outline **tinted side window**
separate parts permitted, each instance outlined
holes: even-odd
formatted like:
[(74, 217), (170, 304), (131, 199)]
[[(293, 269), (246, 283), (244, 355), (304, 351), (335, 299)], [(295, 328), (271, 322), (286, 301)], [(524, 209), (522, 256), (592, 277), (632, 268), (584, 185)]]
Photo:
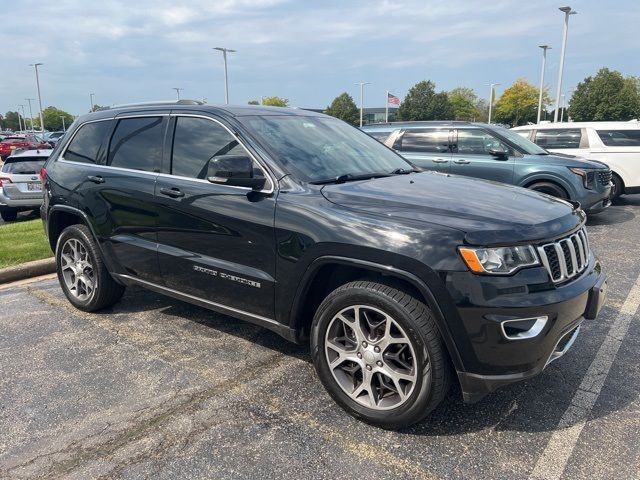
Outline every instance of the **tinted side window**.
[(508, 146), (504, 145), (501, 141), (487, 132), (479, 129), (458, 129), (457, 144), (457, 153), (464, 154), (468, 154), (489, 155), (491, 150), (496, 149), (509, 151)]
[(96, 163), (99, 150), (106, 135), (111, 125), (111, 121), (98, 121), (100, 122), (89, 123), (81, 126), (73, 138), (64, 154), (64, 159), (77, 162), (88, 163)]
[(640, 129), (638, 130), (598, 130), (597, 132), (604, 145), (609, 146), (636, 146), (640, 147)]
[(580, 147), (581, 138), (582, 134), (580, 129), (566, 129), (546, 130), (537, 130), (535, 143), (544, 148), (549, 149), (576, 149)]
[(449, 151), (449, 129), (443, 130), (429, 129), (431, 130), (406, 130), (402, 136), (401, 145), (401, 150), (404, 152), (429, 153), (443, 153)]
[(147, 171), (156, 171), (159, 167), (161, 160), (163, 133), (163, 117), (141, 117), (139, 118), (130, 118), (119, 120), (111, 139), (109, 147), (108, 162), (110, 166)]
[[(248, 156), (247, 152), (229, 132), (219, 124), (203, 118), (183, 117), (178, 117), (176, 121), (172, 155), (171, 174), (191, 178), (205, 179), (208, 171), (209, 161), (213, 158), (228, 155), (239, 155)], [(254, 177), (263, 176), (263, 171), (255, 165), (254, 170)]]

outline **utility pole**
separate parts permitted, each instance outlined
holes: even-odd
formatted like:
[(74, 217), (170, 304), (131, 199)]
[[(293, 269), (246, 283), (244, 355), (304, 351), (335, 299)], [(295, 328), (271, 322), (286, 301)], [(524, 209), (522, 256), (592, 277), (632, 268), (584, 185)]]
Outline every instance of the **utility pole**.
[(558, 9), (566, 14), (565, 15), (563, 31), (563, 37), (560, 57), (559, 72), (556, 96), (555, 103), (554, 122), (558, 122), (558, 112), (560, 105), (562, 86), (565, 55), (568, 32), (568, 28), (569, 16), (578, 13), (569, 6), (565, 6)]
[(385, 102), (385, 123), (388, 123), (388, 110), (389, 96), (389, 92), (387, 89), (386, 93)]
[[(20, 113), (20, 108), (18, 108), (16, 112), (18, 116), (19, 126), (19, 131), (21, 131), (23, 130), (21, 118)], [(17, 106), (20, 107), (20, 105)]]
[(493, 99), (493, 95), (494, 87), (500, 85), (500, 83), (491, 83), (489, 84), (490, 88), (489, 107), (488, 120), (487, 124), (491, 124), (492, 109)]
[(34, 130), (33, 123), (33, 116), (32, 112), (31, 101), (35, 99), (29, 98), (24, 99), (28, 101), (28, 102), (30, 114), (30, 118), (31, 130)]
[(537, 123), (539, 124), (541, 120), (544, 83), (545, 72), (546, 58), (547, 50), (552, 48), (547, 45), (538, 45), (543, 50), (543, 54), (541, 72), (540, 86), (539, 93), (538, 107), (537, 118)]
[(372, 83), (368, 82), (359, 82), (354, 85), (359, 85), (360, 87), (360, 118), (359, 123), (361, 128), (363, 125), (363, 112), (364, 92), (364, 87), (365, 85), (369, 85)]
[(41, 63), (33, 63), (35, 64), (31, 64), (28, 66), (33, 66), (35, 70), (36, 81), (37, 87), (38, 98), (40, 113), (39, 112), (40, 120), (41, 132), (44, 132), (44, 128), (43, 113), (41, 96), (39, 80), (38, 67), (44, 65)]
[(216, 50), (221, 51), (223, 55), (224, 67), (224, 75), (225, 97), (225, 104), (229, 104), (228, 76), (227, 57), (227, 53), (233, 53), (237, 51), (235, 50), (222, 47), (215, 47), (212, 49)]
[(25, 105), (22, 105), (22, 104), (18, 106), (21, 107), (22, 111), (22, 120), (23, 128), (25, 131), (27, 130), (27, 126), (25, 110)]
[(177, 97), (178, 102), (180, 99), (180, 91), (184, 89), (183, 88), (173, 87), (172, 89), (176, 91)]
[(90, 108), (89, 112), (93, 112), (93, 111), (95, 104), (94, 99), (95, 93), (91, 93), (89, 94), (90, 100)]

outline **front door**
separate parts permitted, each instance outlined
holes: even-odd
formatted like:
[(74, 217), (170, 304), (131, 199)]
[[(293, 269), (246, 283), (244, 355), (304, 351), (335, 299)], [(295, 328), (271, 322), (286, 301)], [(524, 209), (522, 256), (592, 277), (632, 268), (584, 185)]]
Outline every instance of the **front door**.
[[(271, 319), (274, 315), (275, 250), (274, 229), (275, 196), (273, 183), (268, 178), (263, 191), (257, 192), (244, 188), (211, 183), (207, 180), (209, 163), (212, 158), (227, 155), (250, 155), (236, 137), (218, 121), (198, 116), (181, 115), (172, 118), (169, 130), (172, 139), (170, 161), (163, 168), (164, 173), (157, 178), (155, 195), (163, 208), (158, 219), (158, 246), (160, 269), (167, 287), (225, 307)], [(265, 175), (263, 168), (255, 161), (253, 175)]]
[[(489, 132), (479, 128), (459, 128), (454, 136), (453, 152), (450, 173), (511, 184), (513, 180), (515, 156), (513, 150), (499, 139)], [(493, 151), (503, 151), (508, 154), (504, 156), (497, 156), (491, 153)]]

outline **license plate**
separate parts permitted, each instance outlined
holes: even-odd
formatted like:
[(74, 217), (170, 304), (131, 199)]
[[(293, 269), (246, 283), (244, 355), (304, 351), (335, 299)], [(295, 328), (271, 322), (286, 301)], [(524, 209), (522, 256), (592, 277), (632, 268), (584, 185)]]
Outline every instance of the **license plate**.
[(27, 190), (30, 191), (41, 191), (41, 183), (37, 182), (29, 182), (27, 185)]

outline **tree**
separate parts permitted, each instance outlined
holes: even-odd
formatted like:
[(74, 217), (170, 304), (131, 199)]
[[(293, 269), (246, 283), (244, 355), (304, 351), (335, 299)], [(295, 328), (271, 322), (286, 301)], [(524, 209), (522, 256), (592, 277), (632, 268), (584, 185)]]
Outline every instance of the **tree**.
[(262, 100), (262, 105), (268, 106), (287, 107), (289, 103), (289, 99), (283, 98), (276, 96), (272, 96), (270, 97), (263, 97)]
[(2, 129), (8, 129), (14, 131), (16, 131), (20, 129), (18, 117), (18, 112), (12, 111), (7, 111), (2, 122)]
[(352, 97), (348, 93), (344, 92), (336, 97), (332, 102), (330, 106), (326, 109), (325, 113), (342, 120), (355, 126), (359, 125), (359, 111)]
[(453, 118), (454, 113), (452, 105), (446, 92), (435, 93), (435, 83), (429, 81), (420, 81), (411, 88), (398, 110), (396, 117), (398, 119), (407, 121), (422, 120), (449, 120)]
[(464, 87), (459, 87), (448, 92), (449, 100), (451, 103), (453, 110), (453, 119), (458, 120), (477, 121), (481, 114), (482, 103), (473, 89)]
[[(64, 117), (64, 123), (67, 128), (74, 121), (74, 117), (70, 114), (53, 106), (49, 106), (42, 111), (43, 115), (45, 130), (54, 131), (62, 130), (63, 124), (62, 117)], [(39, 126), (39, 116), (34, 119), (34, 125)]]
[(612, 71), (607, 68), (601, 68), (594, 77), (589, 76), (579, 83), (570, 101), (569, 112), (572, 119), (578, 121), (625, 121), (640, 116), (640, 79), (633, 77), (624, 77), (619, 71)]
[(259, 105), (260, 103), (256, 100), (251, 100), (247, 103), (250, 105)]
[[(535, 122), (537, 118), (537, 111), (539, 95), (539, 89), (524, 79), (517, 79), (513, 85), (505, 90), (500, 98), (495, 105), (494, 110), (495, 114), (494, 118), (496, 122), (516, 126), (525, 124), (528, 122)], [(546, 88), (543, 92), (543, 109), (549, 102), (549, 97)]]

